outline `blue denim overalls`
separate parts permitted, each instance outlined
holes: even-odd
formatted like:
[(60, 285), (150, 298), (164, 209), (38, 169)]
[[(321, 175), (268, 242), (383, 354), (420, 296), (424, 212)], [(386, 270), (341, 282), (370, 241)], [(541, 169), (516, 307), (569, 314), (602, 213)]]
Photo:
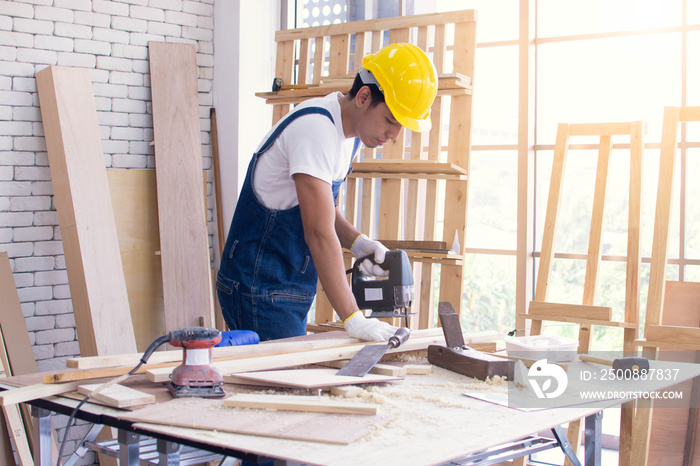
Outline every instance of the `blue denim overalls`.
[[(261, 341), (302, 335), (306, 334), (306, 318), (316, 292), (318, 276), (305, 240), (299, 205), (285, 210), (269, 209), (262, 204), (253, 191), (252, 178), (258, 158), (269, 149), (285, 128), (295, 119), (311, 113), (323, 115), (334, 121), (330, 113), (326, 108), (309, 106), (295, 111), (282, 121), (252, 158), (239, 198), (222, 255), (220, 269), (217, 276), (217, 293), (225, 321), (231, 330), (252, 330), (258, 333)], [(332, 182), (333, 195), (336, 200), (343, 179)], [(353, 158), (359, 144), (359, 138), (353, 148)]]

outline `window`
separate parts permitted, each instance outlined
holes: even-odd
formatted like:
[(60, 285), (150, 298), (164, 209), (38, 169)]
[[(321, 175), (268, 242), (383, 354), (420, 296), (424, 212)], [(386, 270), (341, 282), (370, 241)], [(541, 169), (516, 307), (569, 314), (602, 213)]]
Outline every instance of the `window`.
[[(686, 0), (593, 0), (589, 1), (543, 0), (536, 1), (536, 30), (520, 32), (520, 7), (528, 5), (527, 0), (466, 0), (384, 1), (299, 0), (300, 25), (468, 9), (477, 9), (477, 41), (467, 237), (463, 327), (468, 330), (513, 330), (516, 312), (524, 312), (534, 293), (525, 283), (535, 283), (557, 124), (644, 120), (648, 126), (644, 156), (642, 232), (643, 275), (641, 317), (644, 313), (652, 241), (663, 112), (665, 106), (700, 105), (700, 51), (700, 3)], [(596, 154), (583, 140), (580, 147), (570, 151), (565, 184), (572, 192), (563, 197), (557, 251), (567, 253), (555, 260), (558, 276), (550, 288), (552, 300), (580, 304), (584, 273), (579, 255), (586, 254)], [(686, 124), (680, 134), (680, 155), (676, 176), (667, 277), (700, 282), (700, 189), (696, 181), (700, 176), (700, 123)], [(598, 291), (602, 305), (613, 306), (614, 318), (622, 319), (624, 288), (614, 284), (623, 280), (626, 237), (628, 168), (626, 141), (614, 141), (604, 225), (605, 250)], [(596, 331), (593, 346), (600, 344), (616, 350), (623, 339), (613, 329)], [(518, 188), (535, 180), (530, 207), (518, 202)], [(530, 56), (529, 68), (536, 71), (523, 90), (520, 56)], [(533, 239), (524, 274), (521, 260), (524, 234)], [(532, 174), (517, 170), (522, 166), (532, 167)], [(520, 53), (525, 47), (534, 47), (534, 53)], [(518, 215), (523, 209), (532, 210), (528, 216)], [(533, 164), (518, 162), (532, 156)], [(516, 296), (526, 296), (525, 302), (516, 302)], [(521, 36), (533, 38), (523, 42)]]

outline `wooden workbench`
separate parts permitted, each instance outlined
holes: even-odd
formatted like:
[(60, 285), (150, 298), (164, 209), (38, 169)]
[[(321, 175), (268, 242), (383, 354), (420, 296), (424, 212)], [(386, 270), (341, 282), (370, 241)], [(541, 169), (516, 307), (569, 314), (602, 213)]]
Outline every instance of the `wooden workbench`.
[[(505, 384), (494, 384), (489, 387), (481, 382), (434, 366), (431, 375), (408, 375), (402, 383), (379, 385), (367, 389), (361, 399), (377, 403), (384, 414), (394, 416), (392, 421), (348, 445), (282, 439), (222, 432), (217, 430), (188, 428), (152, 423), (124, 421), (124, 411), (87, 403), (81, 410), (86, 419), (142, 434), (235, 456), (245, 454), (307, 464), (333, 465), (380, 464), (423, 465), (442, 464), (506, 442), (518, 440), (573, 420), (593, 415), (603, 409), (618, 406), (625, 400), (615, 399), (570, 407), (526, 412), (464, 396), (465, 392), (476, 389), (486, 392), (505, 391)], [(661, 381), (641, 385), (630, 381), (615, 385), (618, 390), (649, 389), (660, 390), (700, 375), (700, 365), (652, 361), (652, 368), (670, 364), (681, 369), (673, 382)], [(59, 397), (35, 401), (46, 409), (60, 412), (75, 405), (75, 400)], [(198, 412), (191, 415), (202, 419), (207, 413)], [(233, 408), (230, 415), (235, 416), (237, 411)], [(572, 363), (567, 371), (572, 374)]]

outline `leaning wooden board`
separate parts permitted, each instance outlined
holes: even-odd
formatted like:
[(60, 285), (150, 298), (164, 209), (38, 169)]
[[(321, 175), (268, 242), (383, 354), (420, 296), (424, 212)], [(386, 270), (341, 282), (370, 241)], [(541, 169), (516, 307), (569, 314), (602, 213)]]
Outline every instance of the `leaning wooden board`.
[(53, 187), (81, 355), (92, 356), (136, 352), (136, 347), (125, 282), (104, 162), (99, 126), (89, 69), (50, 66), (36, 73), (36, 78)]
[(155, 158), (165, 317), (165, 330), (170, 331), (181, 328), (200, 325), (200, 318), (204, 318), (205, 325), (212, 326), (214, 321), (208, 234), (202, 178), (202, 153), (199, 114), (196, 54), (193, 44), (149, 42), (149, 54), (154, 127)]
[(351, 443), (392, 420), (395, 416), (386, 414), (370, 415), (357, 415), (268, 411), (226, 407), (223, 400), (211, 400), (196, 398), (182, 398), (154, 405), (120, 415), (120, 419), (136, 422), (142, 422), (172, 426), (188, 427), (213, 431), (227, 432), (287, 439), (346, 445)]
[(161, 271), (160, 244), (158, 228), (158, 211), (156, 195), (156, 175), (154, 170), (108, 169), (107, 174), (113, 204), (113, 208), (132, 319), (137, 347), (141, 351), (145, 351), (154, 340), (165, 333), (162, 276)]

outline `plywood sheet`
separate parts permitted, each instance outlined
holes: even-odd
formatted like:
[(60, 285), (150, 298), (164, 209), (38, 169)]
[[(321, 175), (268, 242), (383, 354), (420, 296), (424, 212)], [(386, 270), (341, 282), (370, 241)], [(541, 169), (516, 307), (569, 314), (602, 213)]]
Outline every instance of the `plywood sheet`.
[(213, 322), (213, 294), (211, 283), (208, 236), (202, 178), (202, 152), (199, 117), (196, 55), (193, 44), (149, 42), (149, 51), (153, 112), (158, 206), (165, 317), (165, 331), (171, 331), (179, 328), (200, 325), (200, 318), (204, 318), (205, 325), (211, 326)]
[(336, 444), (349, 444), (369, 433), (376, 427), (384, 425), (395, 417), (391, 415), (381, 414), (375, 416), (292, 412), (266, 411), (226, 407), (223, 400), (192, 399), (180, 398), (165, 403), (161, 403), (120, 415), (121, 419), (136, 422), (142, 422), (172, 426), (188, 427), (213, 431), (228, 432), (278, 438)]
[(165, 333), (163, 291), (158, 223), (158, 208), (156, 194), (156, 174), (154, 170), (140, 169), (108, 169), (107, 174), (112, 201), (123, 268), (137, 347), (139, 351), (145, 351), (154, 340)]
[(116, 354), (137, 351), (134, 335), (111, 201), (104, 163), (100, 134), (89, 69), (50, 66), (36, 73), (36, 78), (53, 187), (81, 354), (85, 356)]
[(249, 383), (261, 383), (267, 386), (313, 389), (323, 388), (335, 386), (387, 382), (402, 379), (398, 377), (373, 374), (368, 374), (363, 377), (341, 376), (335, 375), (339, 370), (332, 368), (315, 368), (313, 369), (296, 369), (242, 373), (237, 374), (234, 376), (225, 376), (226, 383), (235, 383), (234, 379), (242, 383), (249, 380)]

